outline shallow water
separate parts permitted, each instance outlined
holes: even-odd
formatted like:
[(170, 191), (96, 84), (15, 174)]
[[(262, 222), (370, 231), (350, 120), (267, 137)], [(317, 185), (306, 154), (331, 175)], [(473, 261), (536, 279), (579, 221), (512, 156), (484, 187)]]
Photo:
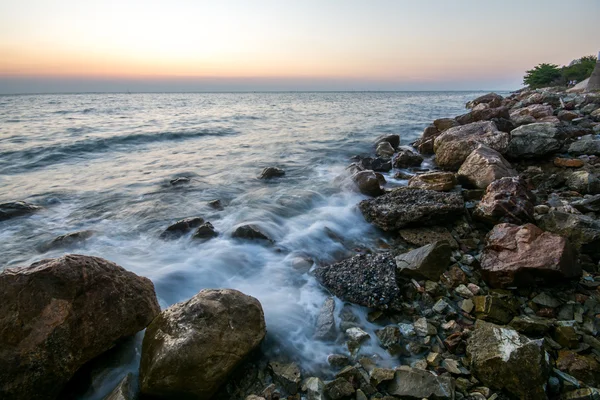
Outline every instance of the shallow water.
[[(372, 155), (374, 139), (381, 134), (400, 133), (402, 146), (413, 142), (433, 119), (463, 114), (465, 102), (481, 94), (476, 92), (387, 92), (379, 93), (262, 93), (234, 94), (112, 94), (0, 96), (0, 202), (23, 199), (45, 207), (41, 213), (0, 223), (0, 269), (68, 253), (88, 254), (103, 257), (153, 280), (162, 308), (191, 297), (203, 288), (236, 288), (261, 300), (267, 321), (269, 351), (284, 354), (310, 369), (324, 365), (328, 354), (346, 351), (342, 346), (312, 340), (317, 313), (327, 294), (308, 272), (292, 268), (292, 260), (303, 256), (323, 265), (348, 256), (357, 248), (376, 248), (381, 233), (365, 222), (355, 205), (365, 197), (335, 182), (353, 155)], [(187, 237), (170, 241), (158, 239), (161, 232), (171, 223), (188, 216), (201, 216), (212, 223), (221, 236), (201, 244)], [(126, 369), (136, 370), (135, 355), (101, 375), (84, 399), (102, 398)], [(95, 235), (84, 243), (69, 248), (41, 253), (39, 247), (58, 235), (84, 229), (94, 230)], [(276, 243), (270, 246), (232, 239), (229, 234), (242, 223), (257, 223)], [(266, 182), (256, 178), (263, 167), (276, 165), (286, 170), (285, 177)], [(172, 186), (168, 181), (181, 175), (192, 178), (188, 185)], [(394, 363), (377, 345), (367, 345), (363, 352), (376, 353)], [(219, 198), (226, 207), (217, 212), (206, 203)], [(365, 311), (355, 306), (360, 317), (365, 319)], [(403, 183), (390, 179), (390, 186)], [(336, 311), (343, 305), (338, 299)]]

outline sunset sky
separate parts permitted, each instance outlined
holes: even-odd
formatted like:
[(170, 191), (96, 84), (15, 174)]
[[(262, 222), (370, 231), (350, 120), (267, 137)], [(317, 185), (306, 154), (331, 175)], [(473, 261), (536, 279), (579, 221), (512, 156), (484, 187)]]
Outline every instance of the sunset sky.
[(600, 0), (514, 0), (492, 1), (458, 0), (301, 0), (229, 0), (213, 1), (191, 0), (89, 0), (1, 0), (0, 5), (0, 93), (106, 91), (319, 90), (371, 90), (516, 89), (520, 86), (524, 71), (541, 62), (567, 64), (574, 59), (600, 51)]

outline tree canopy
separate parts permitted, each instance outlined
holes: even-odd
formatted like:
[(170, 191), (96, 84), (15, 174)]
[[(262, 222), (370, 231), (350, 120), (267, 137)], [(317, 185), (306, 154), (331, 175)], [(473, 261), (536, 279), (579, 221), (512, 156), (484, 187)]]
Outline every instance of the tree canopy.
[(585, 56), (573, 61), (570, 65), (561, 67), (555, 64), (542, 63), (527, 71), (522, 82), (532, 88), (537, 88), (556, 85), (564, 85), (573, 80), (579, 82), (589, 77), (592, 73), (596, 64), (596, 56)]

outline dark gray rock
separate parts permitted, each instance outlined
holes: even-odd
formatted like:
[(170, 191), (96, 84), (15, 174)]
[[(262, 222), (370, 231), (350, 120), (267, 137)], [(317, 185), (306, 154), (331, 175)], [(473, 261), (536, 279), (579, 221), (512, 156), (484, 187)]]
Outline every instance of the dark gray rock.
[(73, 246), (84, 242), (88, 239), (94, 235), (94, 231), (88, 230), (80, 231), (65, 234), (57, 237), (43, 246), (42, 251), (46, 251)]
[(210, 239), (218, 236), (218, 232), (214, 229), (213, 225), (209, 222), (205, 222), (205, 223), (199, 226), (194, 233), (192, 237), (193, 239), (197, 239), (208, 240)]
[(330, 382), (325, 385), (325, 393), (330, 400), (338, 400), (347, 398), (355, 393), (355, 389), (353, 385), (345, 379), (341, 378), (338, 378)]
[(360, 171), (352, 175), (352, 179), (359, 191), (364, 194), (370, 196), (378, 196), (384, 193), (383, 189), (380, 186), (380, 182), (377, 175), (374, 171), (364, 170), (366, 171)]
[(581, 252), (589, 255), (597, 261), (600, 259), (600, 221), (591, 217), (582, 215), (566, 213), (557, 211), (552, 211), (541, 216), (537, 220), (538, 226), (547, 231), (558, 234), (565, 237)]
[(5, 203), (0, 204), (0, 221), (2, 221), (16, 217), (30, 214), (35, 212), (41, 209), (41, 207), (22, 201), (15, 202), (11, 202)]
[(251, 240), (263, 240), (271, 242), (273, 241), (264, 233), (262, 231), (258, 226), (251, 224), (247, 224), (249, 225), (244, 225), (240, 226), (232, 233), (232, 237), (237, 238)]
[(265, 167), (261, 173), (258, 177), (258, 179), (270, 179), (278, 177), (281, 177), (285, 175), (285, 171), (282, 169), (275, 167)]
[(534, 209), (535, 197), (532, 192), (528, 189), (525, 182), (519, 178), (513, 177), (505, 177), (494, 181), (488, 185), (484, 196), (477, 206), (473, 215), (483, 221), (495, 224), (502, 222), (521, 224), (532, 221), (534, 217)]
[(176, 186), (187, 184), (191, 182), (191, 179), (187, 177), (178, 177), (169, 181), (169, 182), (171, 185)]
[(314, 338), (320, 340), (334, 340), (337, 336), (337, 330), (336, 330), (334, 314), (335, 308), (335, 300), (331, 297), (326, 299), (321, 308), (318, 316)]
[(555, 153), (559, 151), (563, 144), (561, 133), (555, 123), (545, 122), (533, 123), (521, 126), (511, 131), (511, 138), (506, 155), (510, 158), (537, 158), (547, 156)]
[(600, 156), (600, 136), (596, 135), (585, 135), (579, 140), (573, 142), (570, 146), (568, 150), (570, 154), (577, 155), (595, 155)]
[(376, 148), (380, 143), (385, 142), (389, 143), (394, 149), (398, 148), (400, 144), (400, 136), (395, 134), (392, 134), (388, 135), (383, 135), (377, 138), (375, 144)]
[(301, 382), (301, 372), (298, 366), (294, 363), (289, 363), (269, 362), (269, 368), (275, 381), (283, 388), (286, 393), (293, 395), (297, 393)]
[(393, 160), (393, 166), (396, 168), (403, 168), (416, 167), (420, 166), (423, 161), (423, 157), (416, 153), (408, 149), (400, 149), (396, 155)]
[(513, 169), (511, 165), (501, 154), (494, 150), (485, 146), (481, 146), (471, 152), (459, 169), (457, 177), (460, 182), (469, 186), (484, 189), (491, 183), (496, 180), (505, 177), (513, 177), (518, 175), (516, 170)]
[(428, 371), (401, 365), (395, 372), (394, 380), (389, 383), (387, 387), (387, 392), (392, 395), (402, 399), (411, 400), (421, 400), (425, 398), (439, 400), (446, 399), (450, 400), (454, 399), (454, 380), (448, 375), (437, 376)]
[(441, 275), (447, 268), (449, 264), (452, 251), (450, 245), (444, 241), (432, 243), (395, 257), (396, 267), (396, 278), (399, 283), (408, 278), (423, 279), (427, 279), (433, 281), (438, 281)]
[(362, 170), (371, 170), (377, 172), (389, 172), (392, 168), (392, 164), (391, 159), (387, 159), (379, 157), (376, 158), (366, 157), (361, 159), (358, 163)]
[(428, 225), (438, 225), (459, 218), (464, 213), (464, 201), (461, 195), (457, 193), (449, 193), (411, 188), (399, 188), (374, 199), (362, 201), (358, 206), (366, 220), (386, 231), (394, 231), (404, 227)]
[(104, 400), (135, 400), (138, 395), (139, 389), (136, 378), (134, 377), (132, 373), (129, 373), (113, 390)]
[(315, 275), (318, 281), (340, 299), (368, 307), (383, 309), (401, 310), (401, 294), (395, 280), (396, 263), (390, 254), (385, 253), (381, 254), (361, 254), (335, 264), (316, 268)]
[(165, 239), (175, 239), (180, 237), (188, 233), (201, 225), (205, 222), (203, 218), (199, 217), (190, 217), (178, 221), (172, 225), (169, 226), (160, 236), (160, 238)]

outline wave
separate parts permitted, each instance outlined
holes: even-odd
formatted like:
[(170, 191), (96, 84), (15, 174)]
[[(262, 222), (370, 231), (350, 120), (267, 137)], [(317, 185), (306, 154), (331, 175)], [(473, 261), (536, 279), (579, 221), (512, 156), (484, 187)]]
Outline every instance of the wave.
[(205, 129), (194, 131), (168, 132), (139, 133), (103, 138), (92, 138), (47, 146), (41, 146), (15, 151), (0, 152), (0, 165), (4, 165), (0, 172), (5, 173), (13, 173), (40, 168), (63, 161), (77, 158), (83, 155), (109, 152), (114, 151), (128, 151), (131, 147), (159, 142), (179, 141), (199, 138), (207, 136), (224, 136), (236, 134), (235, 130), (226, 127), (226, 129), (216, 130)]

